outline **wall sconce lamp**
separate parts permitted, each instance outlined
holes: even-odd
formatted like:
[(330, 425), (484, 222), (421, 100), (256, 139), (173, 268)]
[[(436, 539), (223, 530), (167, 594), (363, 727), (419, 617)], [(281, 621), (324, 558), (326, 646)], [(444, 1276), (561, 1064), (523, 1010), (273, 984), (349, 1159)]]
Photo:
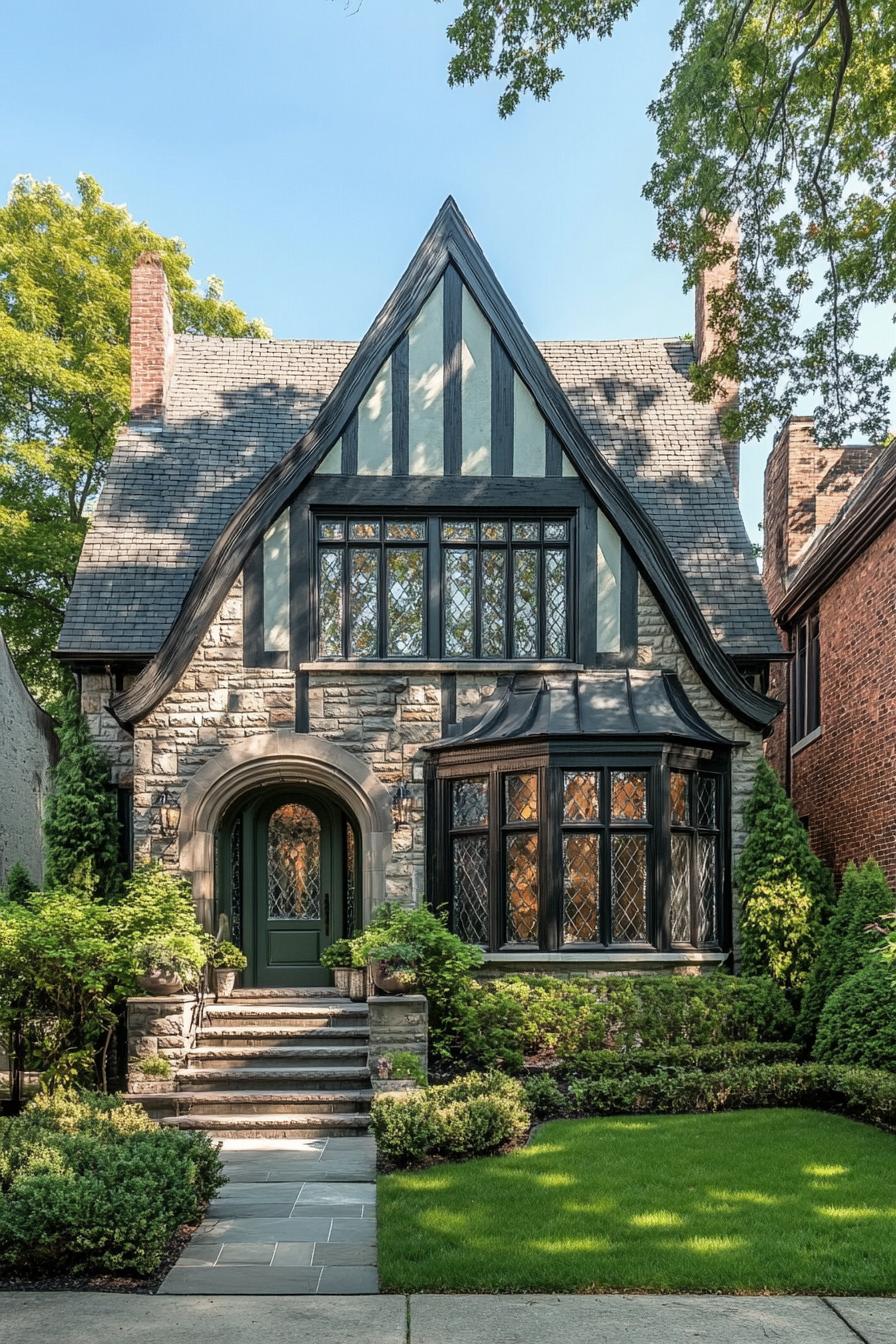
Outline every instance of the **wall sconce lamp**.
[(411, 816), (412, 797), (406, 781), (402, 779), (396, 786), (391, 796), (391, 808), (395, 832), (403, 826), (409, 823)]
[(168, 839), (173, 839), (178, 832), (181, 809), (177, 800), (166, 788), (157, 796), (156, 803), (159, 832), (162, 837)]

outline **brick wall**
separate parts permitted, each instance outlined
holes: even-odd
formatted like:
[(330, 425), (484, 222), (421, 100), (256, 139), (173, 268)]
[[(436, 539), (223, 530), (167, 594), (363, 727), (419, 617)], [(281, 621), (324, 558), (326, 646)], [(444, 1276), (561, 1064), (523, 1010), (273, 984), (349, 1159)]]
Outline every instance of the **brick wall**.
[(821, 735), (793, 756), (791, 793), (799, 816), (807, 819), (813, 849), (840, 874), (848, 861), (876, 857), (892, 882), (896, 882), (896, 715), (892, 712), (896, 691), (896, 523), (890, 525), (823, 595), (819, 605), (821, 664)]

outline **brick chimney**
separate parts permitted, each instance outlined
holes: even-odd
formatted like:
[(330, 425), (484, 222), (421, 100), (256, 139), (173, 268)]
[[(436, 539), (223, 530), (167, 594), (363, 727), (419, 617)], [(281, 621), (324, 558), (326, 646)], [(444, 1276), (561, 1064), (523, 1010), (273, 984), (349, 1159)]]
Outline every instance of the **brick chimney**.
[(880, 447), (872, 445), (847, 445), (823, 448), (816, 442), (813, 418), (791, 416), (784, 424), (776, 436), (765, 470), (764, 495), (764, 541), (763, 580), (772, 610), (776, 609), (785, 595), (788, 579), (806, 545), (817, 532), (831, 521), (876, 457)]
[[(709, 304), (709, 296), (714, 292), (725, 288), (736, 276), (740, 239), (739, 223), (736, 216), (729, 220), (721, 236), (722, 242), (733, 249), (731, 256), (705, 271), (699, 276), (695, 292), (695, 315), (694, 346), (696, 359), (699, 364), (713, 354), (720, 343), (719, 334), (714, 326)], [(737, 405), (739, 386), (732, 380), (726, 380), (720, 392), (713, 398), (712, 405), (720, 416)], [(723, 451), (734, 488), (735, 494), (739, 494), (740, 443), (723, 440)]]
[(171, 305), (167, 282), (161, 259), (157, 253), (145, 252), (139, 255), (132, 270), (130, 324), (131, 379), (131, 414), (134, 419), (150, 421), (163, 419), (165, 399), (174, 362), (174, 332)]

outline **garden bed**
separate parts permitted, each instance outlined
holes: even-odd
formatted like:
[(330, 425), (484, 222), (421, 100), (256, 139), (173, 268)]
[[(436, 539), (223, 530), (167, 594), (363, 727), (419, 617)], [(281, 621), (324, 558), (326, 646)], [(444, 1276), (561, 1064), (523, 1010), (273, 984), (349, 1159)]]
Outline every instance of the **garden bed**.
[(396, 1292), (597, 1292), (608, 1291), (866, 1294), (893, 1292), (896, 1274), (896, 1137), (843, 1117), (814, 1111), (769, 1109), (704, 1115), (642, 1115), (551, 1122), (536, 1129), (528, 1146), (510, 1154), (382, 1176), (378, 1188), (380, 1277), (384, 1290)]

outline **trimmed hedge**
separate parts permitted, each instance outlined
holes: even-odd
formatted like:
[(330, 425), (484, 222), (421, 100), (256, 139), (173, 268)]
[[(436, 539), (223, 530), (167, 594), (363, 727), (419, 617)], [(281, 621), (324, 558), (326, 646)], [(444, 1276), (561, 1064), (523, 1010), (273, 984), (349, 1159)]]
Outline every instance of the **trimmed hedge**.
[(492, 1072), (484, 1074), (473, 1073), (446, 1085), (428, 1087), (408, 1094), (384, 1094), (375, 1098), (371, 1110), (371, 1121), (380, 1156), (392, 1165), (404, 1166), (432, 1156), (466, 1157), (493, 1152), (505, 1144), (520, 1139), (529, 1128), (530, 1120), (521, 1083), (502, 1074)]
[(523, 1136), (532, 1120), (623, 1114), (673, 1114), (771, 1107), (804, 1107), (838, 1112), (889, 1130), (896, 1130), (896, 1076), (891, 1071), (789, 1062), (735, 1066), (716, 1073), (694, 1069), (673, 1069), (644, 1076), (634, 1071), (571, 1080), (565, 1090), (551, 1074), (536, 1074), (521, 1085), (501, 1074), (471, 1075), (445, 1087), (433, 1087), (408, 1096), (387, 1096), (374, 1100), (373, 1123), (381, 1155), (393, 1166), (417, 1165), (433, 1156), (466, 1157), (490, 1152)]
[(217, 1152), (206, 1136), (158, 1127), (139, 1107), (125, 1104), (116, 1097), (65, 1092), (37, 1096), (17, 1119), (0, 1119), (0, 1271), (35, 1277), (45, 1274), (152, 1274), (158, 1269), (179, 1227), (198, 1221), (205, 1205), (224, 1182)]
[(733, 1041), (787, 1041), (793, 1036), (794, 1012), (784, 992), (770, 980), (715, 974), (701, 977), (652, 976), (561, 979), (542, 975), (514, 975), (470, 987), (459, 1008), (460, 1023), (452, 1052), (453, 1059), (478, 1067), (502, 1066), (512, 1071), (521, 1068), (526, 1058), (575, 1062), (582, 1054), (605, 1050), (657, 1049), (680, 1044), (696, 1047), (720, 1045)]

